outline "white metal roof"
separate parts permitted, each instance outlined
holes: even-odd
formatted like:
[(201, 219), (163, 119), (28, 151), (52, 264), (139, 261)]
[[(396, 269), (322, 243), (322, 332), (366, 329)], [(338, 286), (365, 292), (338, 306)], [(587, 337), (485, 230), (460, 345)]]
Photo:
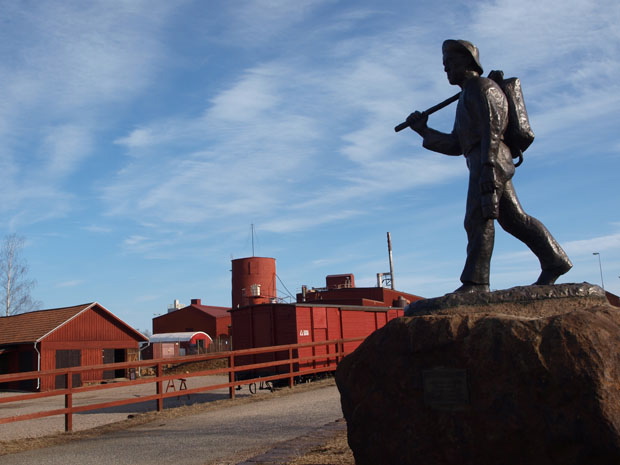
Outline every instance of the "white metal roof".
[(212, 339), (207, 333), (200, 331), (196, 331), (194, 332), (184, 332), (164, 333), (154, 334), (149, 338), (149, 342), (153, 343), (162, 342), (184, 342), (189, 341), (196, 335), (205, 335), (208, 339), (212, 341)]

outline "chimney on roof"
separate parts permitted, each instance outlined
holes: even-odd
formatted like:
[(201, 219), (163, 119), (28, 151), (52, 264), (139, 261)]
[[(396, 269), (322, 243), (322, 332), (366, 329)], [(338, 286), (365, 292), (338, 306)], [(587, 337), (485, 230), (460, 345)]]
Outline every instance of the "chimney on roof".
[(201, 305), (201, 299), (191, 299), (191, 304), (194, 305)]

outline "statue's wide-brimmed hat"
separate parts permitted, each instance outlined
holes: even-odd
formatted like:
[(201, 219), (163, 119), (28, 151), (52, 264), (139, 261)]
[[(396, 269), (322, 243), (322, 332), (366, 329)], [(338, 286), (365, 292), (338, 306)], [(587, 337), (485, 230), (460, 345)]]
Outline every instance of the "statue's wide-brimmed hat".
[(479, 59), (479, 53), (478, 49), (475, 45), (468, 41), (464, 40), (454, 40), (450, 39), (444, 41), (442, 47), (442, 51), (445, 52), (450, 50), (454, 50), (467, 53), (472, 57), (474, 62), (478, 69), (477, 70), (479, 74), (483, 74), (483, 69)]

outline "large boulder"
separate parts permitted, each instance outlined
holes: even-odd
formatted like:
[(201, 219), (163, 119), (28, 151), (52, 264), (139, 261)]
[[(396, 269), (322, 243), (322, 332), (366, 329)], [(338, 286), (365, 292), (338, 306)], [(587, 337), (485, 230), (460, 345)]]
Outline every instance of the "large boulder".
[(601, 289), (585, 284), (579, 285), (543, 286), (523, 288), (478, 296), (446, 297), (410, 306), (405, 317), (393, 321), (367, 338), (359, 348), (340, 363), (336, 376), (343, 410), (348, 426), (348, 439), (358, 465), (450, 465), (620, 464), (620, 309), (610, 306)]

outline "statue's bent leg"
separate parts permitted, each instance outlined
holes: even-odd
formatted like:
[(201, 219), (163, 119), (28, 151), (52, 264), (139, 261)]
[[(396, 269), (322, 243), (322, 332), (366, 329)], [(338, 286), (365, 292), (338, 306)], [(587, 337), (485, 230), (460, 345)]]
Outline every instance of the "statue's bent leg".
[(524, 211), (518, 199), (511, 181), (508, 181), (505, 185), (500, 201), (499, 216), (498, 221), (503, 229), (526, 244), (539, 259), (542, 271), (535, 284), (553, 284), (558, 277), (570, 270), (572, 263), (564, 251), (551, 234), (541, 222)]

